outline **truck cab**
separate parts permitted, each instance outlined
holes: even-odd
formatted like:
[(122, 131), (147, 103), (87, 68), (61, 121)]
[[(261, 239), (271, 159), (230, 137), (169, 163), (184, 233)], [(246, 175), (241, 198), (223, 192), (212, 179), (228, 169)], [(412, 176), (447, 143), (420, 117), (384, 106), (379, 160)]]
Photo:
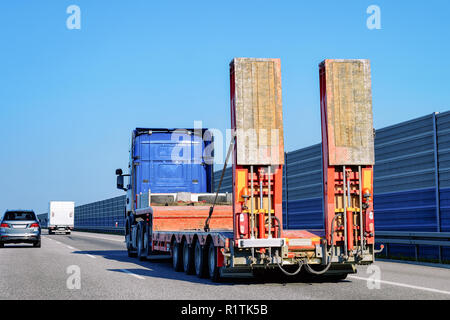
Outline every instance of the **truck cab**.
[[(132, 133), (130, 149), (129, 174), (123, 174), (122, 169), (116, 170), (117, 180), (117, 188), (127, 192), (125, 217), (127, 217), (143, 205), (139, 200), (150, 195), (156, 200), (174, 202), (178, 193), (192, 193), (199, 194), (212, 192), (213, 186), (213, 167), (212, 158), (204, 156), (204, 152), (212, 142), (206, 136), (206, 141), (203, 139), (208, 129), (180, 129), (158, 128), (136, 128)], [(128, 182), (126, 186), (124, 177), (128, 177)]]

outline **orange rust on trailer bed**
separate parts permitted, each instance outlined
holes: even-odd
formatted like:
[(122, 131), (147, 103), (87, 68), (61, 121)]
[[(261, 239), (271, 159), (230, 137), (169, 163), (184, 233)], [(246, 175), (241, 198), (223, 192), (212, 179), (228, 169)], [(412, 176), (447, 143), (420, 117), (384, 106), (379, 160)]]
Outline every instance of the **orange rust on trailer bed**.
[[(172, 231), (195, 230), (203, 230), (205, 221), (208, 216), (210, 208), (209, 206), (163, 206), (159, 207), (153, 207), (153, 231)], [(216, 206), (210, 221), (210, 227), (213, 232), (214, 229), (227, 230), (233, 230), (233, 215), (232, 206)]]

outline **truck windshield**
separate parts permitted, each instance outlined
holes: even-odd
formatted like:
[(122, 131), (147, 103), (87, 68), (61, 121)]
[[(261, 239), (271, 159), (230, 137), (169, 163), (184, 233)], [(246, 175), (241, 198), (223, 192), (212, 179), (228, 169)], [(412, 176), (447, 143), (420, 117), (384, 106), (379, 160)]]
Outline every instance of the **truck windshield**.
[(4, 216), (4, 220), (11, 221), (19, 221), (32, 220), (36, 220), (35, 215), (33, 212), (22, 212), (16, 211), (18, 212), (6, 212)]

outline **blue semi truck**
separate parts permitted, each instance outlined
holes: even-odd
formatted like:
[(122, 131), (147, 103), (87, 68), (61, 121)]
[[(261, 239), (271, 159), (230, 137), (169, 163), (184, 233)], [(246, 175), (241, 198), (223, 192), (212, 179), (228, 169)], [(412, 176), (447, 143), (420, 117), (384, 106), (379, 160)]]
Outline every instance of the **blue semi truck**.
[[(170, 217), (166, 219), (153, 212), (152, 206), (160, 208), (159, 213), (164, 207), (171, 208), (175, 206), (183, 212), (183, 218), (190, 214), (189, 209), (193, 207), (198, 215), (186, 217), (192, 222), (196, 220), (200, 223), (205, 222), (211, 204), (215, 198), (218, 205), (217, 210), (221, 211), (220, 204), (226, 205), (229, 210), (231, 201), (231, 194), (213, 194), (214, 185), (213, 176), (213, 145), (212, 136), (207, 129), (136, 128), (132, 133), (128, 171), (125, 175), (122, 169), (116, 169), (117, 181), (117, 188), (127, 191), (125, 215), (125, 232), (127, 250), (130, 257), (138, 257), (142, 260), (158, 252), (170, 253), (172, 248), (159, 248), (153, 240), (155, 232), (163, 228), (172, 228), (168, 225), (175, 220), (177, 224), (184, 220), (178, 218), (174, 212), (170, 212)], [(220, 215), (211, 220), (213, 224), (221, 219)], [(226, 219), (232, 223), (231, 209)], [(182, 223), (174, 228), (183, 228)], [(228, 227), (232, 228), (232, 224), (228, 223)]]

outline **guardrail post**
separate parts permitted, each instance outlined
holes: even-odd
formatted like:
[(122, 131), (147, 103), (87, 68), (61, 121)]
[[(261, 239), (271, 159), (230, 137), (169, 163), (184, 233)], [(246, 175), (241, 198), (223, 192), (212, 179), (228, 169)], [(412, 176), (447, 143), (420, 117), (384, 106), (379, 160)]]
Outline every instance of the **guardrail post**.
[[(436, 217), (436, 226), (437, 232), (441, 232), (441, 225), (440, 202), (440, 197), (439, 174), (439, 163), (438, 146), (437, 123), (437, 114), (436, 112), (432, 114), (433, 124), (433, 130), (434, 152), (434, 164), (435, 186), (435, 195)], [(439, 263), (442, 263), (442, 246), (438, 246), (438, 255)]]
[(415, 245), (415, 260), (418, 261), (419, 259), (419, 245)]
[(284, 187), (283, 185), (285, 196), (285, 223), (286, 229), (289, 229), (289, 225), (288, 223), (289, 219), (288, 210), (288, 190), (287, 173), (288, 161), (287, 152), (284, 153), (285, 160), (285, 164), (283, 168), (284, 172)]

